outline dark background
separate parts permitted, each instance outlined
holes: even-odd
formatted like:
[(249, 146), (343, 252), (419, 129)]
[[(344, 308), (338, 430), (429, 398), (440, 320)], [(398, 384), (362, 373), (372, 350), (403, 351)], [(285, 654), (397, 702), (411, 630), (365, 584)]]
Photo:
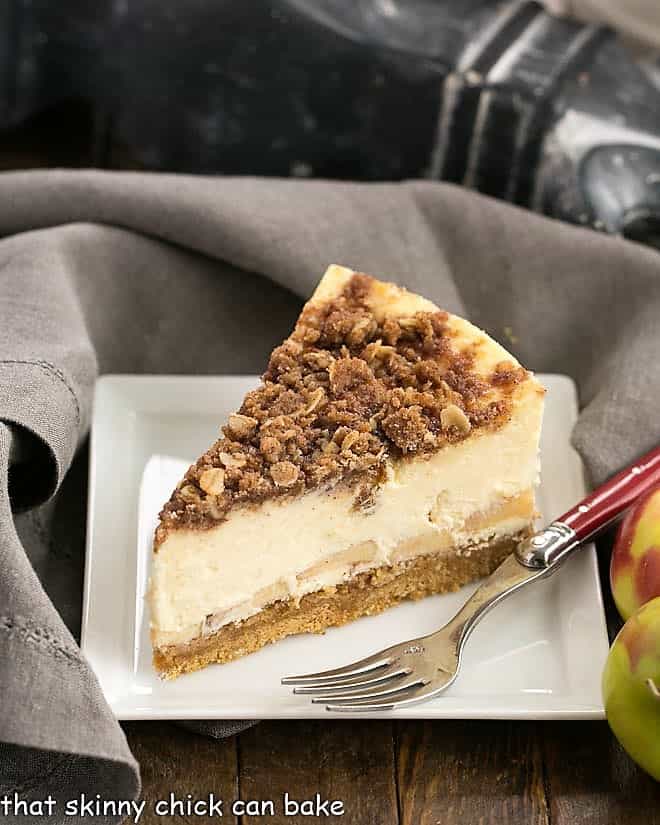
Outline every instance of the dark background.
[(371, 181), (425, 177), (458, 183), (549, 215), (660, 246), (660, 60), (653, 54), (638, 55), (607, 29), (549, 15), (533, 0), (137, 0), (6, 0), (0, 7), (0, 165), (5, 168), (32, 166), (92, 166), (115, 169), (336, 178)]

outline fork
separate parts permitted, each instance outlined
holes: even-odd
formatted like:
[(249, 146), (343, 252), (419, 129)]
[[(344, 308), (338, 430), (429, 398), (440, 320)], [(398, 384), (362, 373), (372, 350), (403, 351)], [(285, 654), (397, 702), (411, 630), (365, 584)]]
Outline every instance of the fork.
[(446, 690), (457, 678), (466, 641), (481, 619), (500, 602), (526, 585), (550, 576), (586, 542), (615, 521), (634, 501), (660, 483), (660, 446), (656, 448), (616, 475), (542, 530), (522, 541), (517, 548), (477, 589), (453, 618), (439, 630), (424, 636), (394, 645), (343, 667), (310, 674), (282, 678), (282, 684), (295, 686), (294, 693), (312, 696), (312, 703), (325, 704), (327, 710), (343, 712), (385, 711), (405, 707), (425, 701)]

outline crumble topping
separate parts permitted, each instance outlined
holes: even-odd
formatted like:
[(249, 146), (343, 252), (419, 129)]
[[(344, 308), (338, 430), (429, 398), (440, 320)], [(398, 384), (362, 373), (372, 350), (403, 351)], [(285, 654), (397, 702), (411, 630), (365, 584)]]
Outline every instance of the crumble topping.
[(498, 427), (509, 418), (512, 391), (529, 373), (509, 362), (499, 363), (487, 381), (474, 372), (474, 348), (456, 349), (446, 311), (419, 312), (410, 317), (388, 318), (379, 323), (367, 303), (373, 280), (369, 275), (355, 273), (339, 297), (326, 303), (306, 305), (291, 336), (273, 351), (259, 387), (248, 393), (239, 411), (229, 417), (221, 438), (190, 468), (163, 509), (156, 535), (156, 547), (171, 529), (181, 526), (203, 529), (223, 520), (231, 507), (278, 496), (289, 495), (344, 480), (355, 485), (355, 507), (369, 511), (377, 487), (385, 480), (385, 460), (434, 452), (466, 438), (476, 429)]

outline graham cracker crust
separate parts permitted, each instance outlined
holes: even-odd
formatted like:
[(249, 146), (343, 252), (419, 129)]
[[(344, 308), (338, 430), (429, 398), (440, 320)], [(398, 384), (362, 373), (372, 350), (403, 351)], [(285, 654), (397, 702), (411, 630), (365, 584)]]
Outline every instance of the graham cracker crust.
[(252, 653), (264, 646), (290, 635), (305, 633), (322, 633), (329, 627), (342, 625), (363, 616), (377, 614), (402, 601), (453, 591), (472, 581), (489, 575), (531, 531), (525, 530), (514, 535), (474, 545), (467, 550), (431, 554), (362, 573), (339, 586), (307, 594), (298, 603), (293, 599), (275, 602), (244, 621), (224, 626), (212, 635), (200, 637), (182, 645), (172, 645), (155, 649), (153, 658), (154, 666), (164, 678), (171, 678), (200, 669), (212, 663), (225, 663)]

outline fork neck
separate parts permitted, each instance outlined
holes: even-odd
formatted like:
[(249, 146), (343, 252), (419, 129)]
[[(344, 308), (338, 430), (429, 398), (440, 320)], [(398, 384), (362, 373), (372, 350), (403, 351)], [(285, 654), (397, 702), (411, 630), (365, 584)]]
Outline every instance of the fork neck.
[(522, 541), (516, 549), (515, 554), (518, 561), (526, 567), (537, 569), (547, 568), (562, 560), (572, 552), (579, 544), (579, 539), (575, 530), (561, 521), (555, 521), (542, 530)]

